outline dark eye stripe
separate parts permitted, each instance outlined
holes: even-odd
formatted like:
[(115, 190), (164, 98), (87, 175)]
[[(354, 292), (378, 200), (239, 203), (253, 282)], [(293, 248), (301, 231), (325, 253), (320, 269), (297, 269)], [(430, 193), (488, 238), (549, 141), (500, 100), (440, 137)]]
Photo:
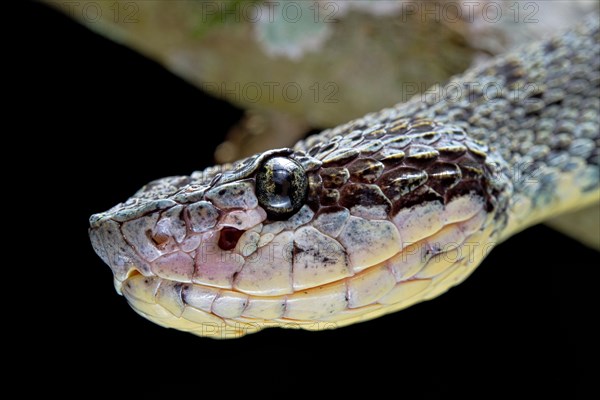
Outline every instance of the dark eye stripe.
[(294, 160), (283, 157), (272, 157), (261, 165), (257, 172), (256, 179), (256, 192), (259, 204), (267, 213), (269, 219), (276, 220), (280, 220), (285, 219), (294, 214), (301, 208), (306, 199), (308, 184), (306, 174), (302, 166)]

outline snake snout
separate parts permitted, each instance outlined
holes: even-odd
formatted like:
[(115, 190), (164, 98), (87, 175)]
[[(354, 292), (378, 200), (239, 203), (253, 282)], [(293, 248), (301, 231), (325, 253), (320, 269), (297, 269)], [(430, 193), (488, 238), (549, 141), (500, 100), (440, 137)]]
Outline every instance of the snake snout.
[(131, 247), (125, 242), (118, 223), (110, 219), (106, 219), (94, 225), (89, 229), (89, 233), (92, 244), (95, 251), (98, 255), (112, 270), (114, 277), (114, 282), (116, 290), (120, 293), (121, 283), (135, 272), (142, 273), (150, 271), (147, 264), (143, 262)]
[(185, 283), (208, 280), (231, 281), (243, 262), (239, 247), (243, 247), (245, 252), (251, 248), (257, 234), (248, 230), (259, 228), (266, 217), (266, 213), (259, 207), (248, 209), (242, 208), (218, 208), (210, 201), (203, 200), (192, 203), (176, 205), (164, 208), (156, 208), (149, 212), (122, 215), (113, 211), (91, 216), (89, 234), (94, 250), (112, 270), (116, 289), (120, 294), (122, 284), (135, 272), (147, 277), (153, 276), (169, 281)]

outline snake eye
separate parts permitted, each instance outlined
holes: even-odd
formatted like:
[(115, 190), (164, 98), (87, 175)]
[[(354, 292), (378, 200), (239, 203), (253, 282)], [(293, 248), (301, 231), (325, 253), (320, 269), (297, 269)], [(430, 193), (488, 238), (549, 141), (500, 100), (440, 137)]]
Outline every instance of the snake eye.
[(273, 157), (265, 162), (257, 171), (256, 180), (256, 191), (259, 204), (266, 211), (269, 218), (273, 220), (279, 220), (284, 219), (294, 214), (301, 208), (305, 201), (307, 193), (307, 180), (305, 172), (302, 166), (295, 161), (284, 157)]

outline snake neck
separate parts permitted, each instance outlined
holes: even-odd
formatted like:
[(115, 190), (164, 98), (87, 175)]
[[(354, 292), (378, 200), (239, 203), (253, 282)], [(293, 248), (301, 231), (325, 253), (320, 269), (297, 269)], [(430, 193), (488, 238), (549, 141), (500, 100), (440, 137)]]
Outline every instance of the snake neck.
[(435, 87), (405, 105), (399, 106), (404, 113), (461, 126), (471, 137), (489, 145), (490, 155), (498, 165), (499, 174), (494, 178), (506, 183), (499, 203), (506, 202), (504, 227), (498, 238), (503, 239), (524, 228), (554, 216), (598, 202), (600, 198), (599, 159), (600, 137), (599, 115), (600, 103), (600, 42), (598, 21), (591, 17), (584, 24), (562, 36), (525, 48), (473, 69), (442, 87)]

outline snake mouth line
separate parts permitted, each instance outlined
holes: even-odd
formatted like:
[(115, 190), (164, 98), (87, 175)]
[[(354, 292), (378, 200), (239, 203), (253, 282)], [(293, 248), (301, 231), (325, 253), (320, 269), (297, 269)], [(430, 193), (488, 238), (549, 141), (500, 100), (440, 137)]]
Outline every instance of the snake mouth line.
[[(380, 310), (422, 300), (430, 293), (446, 289), (461, 280), (484, 255), (467, 253), (469, 242), (480, 241), (489, 235), (489, 229), (483, 229), (486, 216), (483, 211), (468, 220), (447, 225), (426, 239), (408, 246), (392, 257), (363, 269), (355, 274), (320, 286), (299, 290), (289, 294), (272, 296), (257, 296), (241, 292), (231, 288), (217, 288), (194, 282), (182, 282), (154, 276), (144, 276), (138, 268), (131, 268), (121, 286), (121, 292), (138, 312), (156, 319), (174, 318), (193, 325), (206, 323), (260, 323), (265, 326), (272, 326), (293, 321), (307, 323), (317, 321), (343, 324), (345, 320), (371, 314)], [(459, 243), (454, 240), (460, 237), (464, 239)]]

